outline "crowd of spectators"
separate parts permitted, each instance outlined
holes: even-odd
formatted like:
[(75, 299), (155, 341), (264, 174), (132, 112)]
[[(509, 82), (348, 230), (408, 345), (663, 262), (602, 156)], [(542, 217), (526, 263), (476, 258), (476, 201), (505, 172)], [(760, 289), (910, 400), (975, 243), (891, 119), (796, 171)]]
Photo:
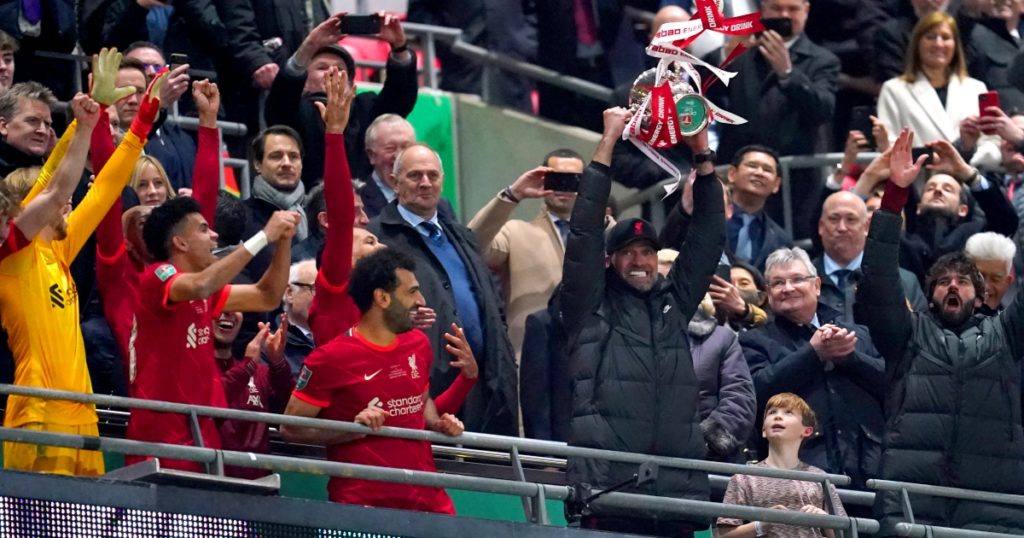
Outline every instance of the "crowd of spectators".
[[(407, 120), (417, 99), (416, 57), (399, 17), (381, 12), (379, 38), (389, 49), (381, 90), (355, 94), (356, 63), (343, 44), (342, 19), (319, 2), (88, 0), (74, 21), (56, 4), (0, 1), (0, 320), (7, 380), (16, 384), (358, 422), (374, 430), (388, 425), (457, 435), (469, 431), (563, 441), (576, 446), (848, 475), (857, 489), (873, 477), (1022, 495), (1024, 444), (1021, 420), (1024, 302), (1016, 301), (1024, 212), (1024, 94), (1014, 74), (1022, 70), (1021, 1), (765, 0), (749, 8), (789, 23), (748, 38), (731, 37), (704, 57), (716, 65), (739, 46), (748, 48), (728, 68), (739, 73), (729, 86), (715, 85), (708, 99), (750, 121), (741, 127), (718, 126), (687, 137), (666, 156), (687, 170), (661, 229), (641, 218), (616, 218), (611, 182), (643, 188), (660, 179), (621, 138), (632, 111), (540, 84), (539, 114), (601, 132), (593, 156), (553, 146), (517, 177), (470, 218), (461, 219), (441, 194), (447, 177), (440, 158)], [(641, 45), (662, 23), (689, 19), (689, 2), (413, 2), (408, 18), (460, 27), (470, 41), (606, 86), (617, 85), (612, 51)], [(595, 510), (585, 502), (588, 490), (620, 487), (637, 466), (570, 456), (566, 475), (579, 497), (566, 505), (570, 521), (579, 527), (687, 537), (711, 521), (666, 518), (644, 510)], [(332, 460), (435, 471), (428, 443), (283, 425), (286, 441), (325, 445)], [(724, 502), (814, 513), (846, 514), (835, 494), (794, 482), (735, 476)], [(1024, 513), (1016, 507), (911, 495), (918, 523), (1003, 532), (1024, 532)], [(5, 401), (4, 426), (95, 437), (98, 417), (92, 405), (12, 396)], [(333, 478), (327, 492), (337, 502), (455, 513), (444, 490)], [(4, 443), (4, 468), (82, 475), (104, 473), (98, 451)], [(442, 47), (443, 88), (473, 92), (498, 83), (497, 102), (529, 111), (529, 82), (478, 70)], [(204, 447), (269, 452), (267, 424), (203, 418), (199, 428)], [(192, 446), (195, 433), (183, 415), (134, 410), (126, 434), (132, 439)], [(68, 69), (54, 70), (31, 53), (63, 43), (57, 35), (93, 55), (86, 93), (71, 94)], [(711, 495), (706, 473), (662, 468), (657, 479), (625, 491), (702, 500)], [(220, 191), (219, 154), (246, 151), (255, 177), (245, 201)], [(811, 169), (783, 178), (782, 157), (842, 148), (843, 158), (830, 175)], [(803, 536), (802, 531), (758, 521), (719, 519), (722, 536)], [(621, 26), (624, 4), (660, 10), (653, 26), (632, 34)], [(903, 514), (899, 496), (878, 493), (875, 512), (888, 533)], [(780, 225), (779, 191), (786, 179), (796, 194), (793, 235)], [(223, 147), (218, 118), (246, 123), (251, 136)], [(511, 218), (520, 201), (539, 199), (541, 211), (529, 222)], [(199, 119), (195, 134), (167, 121), (174, 107)], [(164, 460), (164, 467), (199, 472), (195, 462)], [(227, 473), (253, 479), (265, 472), (238, 468)], [(545, 180), (555, 174), (575, 184), (556, 188)], [(857, 158), (871, 148), (880, 153), (864, 167)]]

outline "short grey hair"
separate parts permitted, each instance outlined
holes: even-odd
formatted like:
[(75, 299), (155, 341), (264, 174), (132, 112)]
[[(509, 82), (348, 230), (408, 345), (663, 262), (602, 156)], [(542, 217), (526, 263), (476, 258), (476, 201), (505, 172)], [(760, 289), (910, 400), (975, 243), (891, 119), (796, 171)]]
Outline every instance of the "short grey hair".
[(436, 157), (441, 169), (441, 177), (444, 177), (443, 163), (437, 151), (427, 144), (422, 142), (417, 142), (401, 150), (397, 155), (394, 161), (392, 172), (397, 181), (405, 153), (409, 150), (418, 147), (422, 147), (430, 150), (434, 155)]
[(40, 83), (29, 81), (15, 84), (6, 90), (0, 93), (0, 117), (9, 121), (16, 115), (19, 102), (22, 97), (30, 100), (41, 101), (51, 108), (57, 103), (56, 98), (50, 89)]
[(287, 310), (286, 296), (287, 298), (287, 290), (291, 290), (293, 287), (292, 282), (296, 282), (299, 278), (300, 271), (306, 266), (311, 266), (315, 274), (317, 270), (315, 258), (306, 258), (294, 263), (289, 267), (288, 284), (285, 295), (282, 298), (282, 302)]
[(965, 251), (968, 256), (976, 261), (998, 260), (1006, 263), (1008, 273), (1011, 269), (1016, 253), (1016, 246), (1012, 239), (995, 232), (984, 232), (972, 235), (966, 242)]
[(407, 119), (397, 114), (391, 113), (387, 113), (375, 118), (367, 128), (364, 137), (364, 143), (366, 148), (372, 147), (379, 127), (385, 125), (396, 125), (403, 124), (408, 126), (413, 132), (415, 137), (415, 129)]
[(807, 269), (810, 276), (817, 276), (817, 272), (806, 251), (799, 247), (788, 248), (784, 247), (776, 250), (769, 255), (765, 263), (765, 270), (764, 274), (766, 278), (775, 266), (785, 265), (797, 261), (802, 262)]

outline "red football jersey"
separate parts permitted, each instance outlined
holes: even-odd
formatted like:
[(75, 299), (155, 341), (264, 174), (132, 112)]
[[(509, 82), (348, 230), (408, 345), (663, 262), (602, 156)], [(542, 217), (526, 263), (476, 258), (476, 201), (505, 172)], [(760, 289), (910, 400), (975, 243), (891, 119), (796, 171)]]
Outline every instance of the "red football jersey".
[(119, 352), (125, 361), (124, 368), (126, 379), (130, 377), (128, 360), (129, 354), (128, 346), (138, 301), (138, 290), (141, 273), (132, 262), (123, 246), (114, 257), (107, 258), (97, 251), (96, 268), (97, 286), (102, 300), (104, 316), (110, 328)]
[[(230, 292), (230, 286), (226, 286), (206, 299), (175, 303), (169, 301), (170, 285), (181, 275), (171, 263), (161, 263), (148, 267), (139, 280), (139, 305), (136, 313), (133, 333), (129, 343), (130, 383), (134, 397), (196, 405), (227, 407), (220, 369), (213, 358), (212, 320), (218, 317)], [(194, 445), (187, 417), (180, 414), (132, 410), (127, 434), (129, 439), (185, 445)], [(200, 418), (204, 446), (214, 448), (221, 448), (218, 429), (212, 419)], [(198, 471), (199, 463), (164, 459), (163, 466)], [(126, 458), (126, 463), (134, 463), (138, 458)]]
[(327, 282), (322, 271), (318, 271), (315, 283), (315, 293), (309, 309), (308, 318), (314, 342), (318, 345), (326, 344), (358, 323), (361, 318), (361, 314), (348, 292), (348, 282), (341, 286), (333, 286)]
[[(294, 395), (312, 405), (323, 408), (317, 418), (352, 421), (358, 413), (370, 406), (378, 406), (390, 412), (384, 425), (421, 430), (425, 427), (424, 408), (432, 356), (429, 341), (421, 331), (415, 330), (400, 334), (391, 346), (381, 347), (368, 342), (354, 330), (318, 348), (306, 358)], [(336, 502), (454, 514), (453, 504), (443, 489), (335, 477), (330, 480), (328, 490), (330, 499)], [(357, 440), (328, 447), (328, 458), (333, 461), (433, 472), (436, 468), (429, 442), (370, 436)]]

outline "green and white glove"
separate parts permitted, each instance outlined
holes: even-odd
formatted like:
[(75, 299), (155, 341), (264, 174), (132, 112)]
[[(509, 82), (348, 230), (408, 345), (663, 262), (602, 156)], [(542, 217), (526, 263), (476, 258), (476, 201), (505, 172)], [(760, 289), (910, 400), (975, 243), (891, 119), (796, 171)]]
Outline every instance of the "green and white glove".
[(99, 53), (93, 56), (92, 67), (92, 82), (91, 97), (100, 104), (109, 106), (122, 99), (135, 93), (135, 88), (131, 86), (116, 88), (116, 80), (123, 55), (114, 48), (103, 48)]

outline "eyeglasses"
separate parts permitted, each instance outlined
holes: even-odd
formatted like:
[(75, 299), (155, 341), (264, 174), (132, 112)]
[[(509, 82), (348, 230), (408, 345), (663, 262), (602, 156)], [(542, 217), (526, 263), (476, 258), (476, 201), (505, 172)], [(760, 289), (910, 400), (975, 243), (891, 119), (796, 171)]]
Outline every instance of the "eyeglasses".
[(803, 276), (784, 279), (773, 279), (768, 284), (770, 289), (774, 291), (778, 291), (785, 288), (787, 284), (791, 285), (795, 287), (808, 282), (818, 277), (811, 275)]
[(304, 289), (310, 293), (311, 295), (315, 295), (315, 285), (307, 283), (299, 282), (291, 282), (290, 284)]

